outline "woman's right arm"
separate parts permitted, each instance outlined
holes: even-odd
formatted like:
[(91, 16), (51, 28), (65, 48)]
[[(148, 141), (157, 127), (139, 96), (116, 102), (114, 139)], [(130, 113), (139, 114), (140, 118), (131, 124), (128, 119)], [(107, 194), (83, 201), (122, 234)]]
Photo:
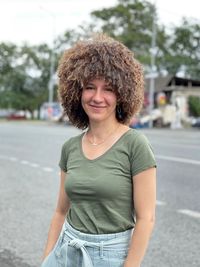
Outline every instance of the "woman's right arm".
[(61, 170), (60, 185), (58, 200), (57, 204), (56, 209), (52, 218), (48, 235), (48, 237), (43, 256), (43, 260), (46, 258), (53, 248), (58, 238), (62, 228), (66, 215), (70, 205), (69, 200), (65, 191), (64, 186), (66, 175), (66, 173), (65, 172)]

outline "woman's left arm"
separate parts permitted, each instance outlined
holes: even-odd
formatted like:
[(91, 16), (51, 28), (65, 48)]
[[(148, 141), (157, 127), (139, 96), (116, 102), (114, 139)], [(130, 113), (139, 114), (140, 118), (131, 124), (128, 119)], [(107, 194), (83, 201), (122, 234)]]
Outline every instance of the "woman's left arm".
[(156, 168), (154, 167), (141, 172), (133, 177), (133, 199), (136, 217), (136, 222), (132, 237), (128, 255), (124, 264), (124, 267), (139, 267), (144, 257), (155, 221), (156, 194)]

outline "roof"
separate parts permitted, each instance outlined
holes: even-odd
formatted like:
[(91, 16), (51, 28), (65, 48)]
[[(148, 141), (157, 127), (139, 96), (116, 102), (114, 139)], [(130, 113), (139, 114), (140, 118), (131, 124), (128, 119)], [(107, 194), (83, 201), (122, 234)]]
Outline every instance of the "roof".
[[(192, 87), (199, 87), (200, 89), (200, 80), (196, 80), (184, 78), (179, 77), (172, 75), (168, 75), (166, 76), (161, 76), (157, 77), (154, 79), (155, 83), (155, 92), (167, 91), (171, 91), (175, 89), (176, 88), (180, 88), (181, 86), (182, 90), (185, 86), (185, 88)], [(145, 79), (145, 89), (148, 91), (150, 87), (150, 78), (146, 78), (148, 79)]]

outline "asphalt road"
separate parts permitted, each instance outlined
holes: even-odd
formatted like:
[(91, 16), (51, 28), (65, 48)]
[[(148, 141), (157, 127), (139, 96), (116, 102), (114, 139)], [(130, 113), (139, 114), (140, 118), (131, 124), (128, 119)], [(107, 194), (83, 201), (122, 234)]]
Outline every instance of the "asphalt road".
[[(40, 265), (40, 260), (46, 240), (49, 223), (56, 203), (59, 180), (59, 169), (57, 164), (59, 160), (61, 145), (71, 136), (79, 133), (80, 131), (69, 126), (55, 125), (46, 123), (0, 122), (0, 240), (0, 267), (35, 267)], [(200, 267), (200, 259), (199, 255), (200, 249), (200, 130), (170, 130), (164, 129), (154, 130), (139, 130), (145, 133), (153, 145), (157, 160), (158, 166), (157, 199), (157, 214), (156, 225), (142, 267)]]

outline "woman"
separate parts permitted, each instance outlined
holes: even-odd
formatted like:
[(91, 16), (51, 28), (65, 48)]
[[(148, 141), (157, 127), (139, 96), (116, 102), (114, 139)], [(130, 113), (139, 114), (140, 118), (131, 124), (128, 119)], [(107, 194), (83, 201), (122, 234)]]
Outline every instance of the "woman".
[(59, 81), (59, 94), (63, 108), (73, 125), (81, 129), (87, 129), (85, 132), (66, 141), (62, 148), (60, 163), (61, 173), (60, 191), (56, 210), (52, 220), (44, 256), (43, 267), (57, 266), (78, 267), (139, 267), (144, 256), (153, 227), (155, 218), (156, 186), (155, 160), (150, 146), (146, 138), (140, 133), (127, 126), (130, 119), (141, 107), (143, 99), (143, 77), (141, 65), (134, 58), (132, 52), (122, 44), (104, 35), (97, 35), (92, 39), (85, 41), (81, 41), (65, 52), (61, 60), (58, 71)]

